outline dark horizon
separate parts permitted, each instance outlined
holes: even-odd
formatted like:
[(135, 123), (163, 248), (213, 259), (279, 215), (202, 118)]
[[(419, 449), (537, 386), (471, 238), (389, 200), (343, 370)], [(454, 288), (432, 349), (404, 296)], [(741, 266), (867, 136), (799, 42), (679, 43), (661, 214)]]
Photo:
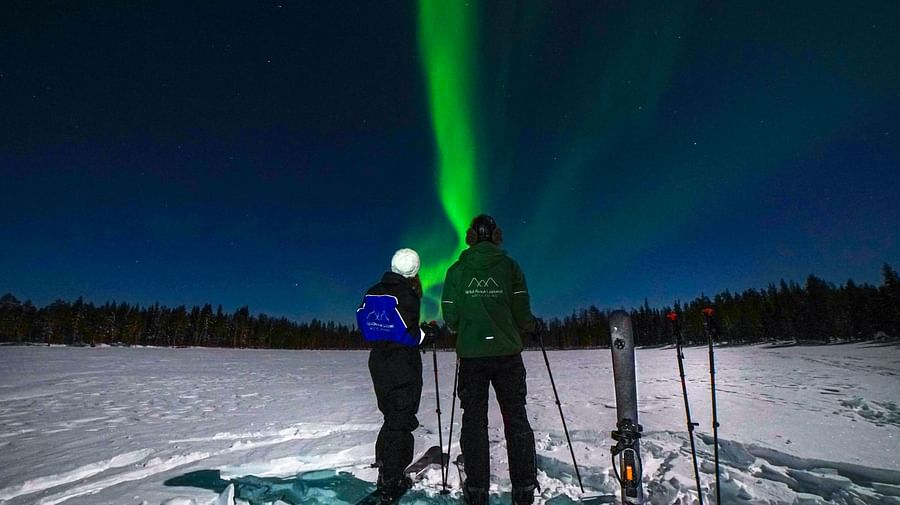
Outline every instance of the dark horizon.
[[(886, 323), (886, 327), (900, 323), (900, 281), (897, 273), (890, 264), (884, 264), (881, 269), (881, 284), (874, 284), (848, 279), (840, 284), (810, 274), (804, 282), (782, 279), (769, 283), (764, 287), (750, 288), (734, 291), (727, 290), (710, 295), (703, 293), (692, 299), (682, 300), (674, 300), (669, 304), (651, 305), (646, 298), (644, 303), (628, 307), (624, 306), (604, 306), (593, 303), (582, 306), (572, 307), (568, 312), (557, 314), (535, 314), (544, 321), (567, 319), (575, 314), (596, 310), (607, 313), (617, 310), (624, 310), (630, 313), (647, 310), (664, 314), (672, 310), (682, 311), (689, 306), (708, 306), (712, 307), (729, 298), (742, 297), (748, 293), (765, 295), (772, 292), (793, 291), (808, 291), (812, 282), (815, 287), (835, 291), (850, 289), (875, 290), (882, 290), (890, 293), (885, 306), (873, 308), (886, 321), (897, 318), (894, 323)], [(226, 315), (245, 314), (245, 317), (284, 320), (294, 325), (307, 325), (317, 323), (325, 325), (332, 324), (338, 325), (351, 329), (355, 329), (355, 320), (351, 318), (345, 320), (314, 317), (304, 320), (297, 320), (287, 316), (254, 310), (246, 304), (231, 308), (212, 302), (167, 305), (158, 301), (147, 304), (132, 302), (125, 300), (93, 300), (80, 296), (74, 299), (55, 298), (50, 302), (36, 304), (29, 298), (20, 299), (13, 291), (1, 295), (4, 300), (12, 296), (21, 307), (30, 303), (36, 310), (45, 310), (55, 304), (61, 303), (72, 306), (82, 303), (98, 309), (111, 305), (119, 307), (124, 306), (144, 311), (155, 308), (166, 311), (173, 311), (183, 307), (187, 311), (209, 308), (215, 313), (221, 312)], [(8, 307), (0, 305), (0, 312)]]
[(362, 294), (387, 268), (394, 249), (416, 247), (427, 271), (424, 317), (434, 319), (443, 271), (459, 251), (459, 222), (483, 211), (494, 215), (505, 234), (504, 248), (523, 266), (537, 316), (563, 316), (574, 307), (660, 306), (710, 293), (759, 289), (779, 279), (802, 284), (809, 274), (834, 282), (880, 283), (882, 264), (900, 265), (900, 66), (900, 3), (768, 2), (744, 5), (697, 2), (562, 5), (556, 2), (474, 2), (445, 5), (447, 26), (429, 24), (429, 4), (328, 2), (223, 3), (189, 8), (165, 0), (148, 6), (117, 3), (6, 2), (0, 13), (0, 290), (45, 306), (56, 298), (186, 306), (213, 303), (296, 320), (350, 321)]
[[(711, 298), (703, 297), (661, 308), (646, 306), (628, 309), (637, 345), (652, 346), (671, 344), (679, 337), (687, 345), (716, 342), (730, 345), (785, 341), (828, 344), (837, 342), (879, 340), (896, 342), (900, 333), (900, 275), (888, 265), (884, 265), (882, 286), (857, 285), (851, 281), (837, 287), (811, 275), (803, 285), (780, 283), (759, 291), (747, 290), (740, 293), (720, 293)], [(155, 305), (144, 308), (123, 303), (99, 306), (79, 298), (75, 303), (57, 301), (48, 306), (38, 308), (20, 302), (11, 294), (0, 296), (0, 343), (133, 346), (264, 348), (279, 349), (362, 349), (370, 346), (355, 326), (315, 319), (303, 323), (251, 313), (245, 306), (231, 314), (210, 305), (169, 307)], [(609, 346), (610, 340), (610, 320), (616, 309), (592, 307), (577, 308), (564, 317), (544, 318), (539, 345), (562, 349)], [(435, 342), (442, 349), (454, 348), (455, 337), (445, 326)], [(534, 335), (522, 335), (522, 342), (527, 349), (539, 346)]]

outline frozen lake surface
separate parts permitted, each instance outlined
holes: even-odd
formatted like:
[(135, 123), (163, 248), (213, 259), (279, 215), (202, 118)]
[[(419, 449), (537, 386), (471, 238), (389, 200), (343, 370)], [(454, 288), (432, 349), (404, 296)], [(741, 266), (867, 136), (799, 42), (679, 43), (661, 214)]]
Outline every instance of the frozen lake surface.
[[(365, 494), (377, 473), (371, 467), (374, 440), (381, 421), (369, 380), (366, 351), (283, 351), (132, 348), (0, 347), (0, 504), (156, 504), (177, 505), (254, 502), (311, 503), (348, 503)], [(716, 349), (723, 502), (763, 504), (900, 504), (900, 348), (895, 344), (865, 344), (771, 348), (762, 345)], [(645, 486), (651, 504), (695, 503), (696, 495), (674, 349), (638, 349), (637, 356)], [(589, 491), (614, 494), (618, 487), (611, 473), (609, 432), (615, 427), (615, 405), (609, 349), (548, 352), (584, 483)], [(536, 503), (568, 503), (581, 495), (541, 352), (527, 352), (529, 416), (536, 433), (541, 496)], [(713, 481), (707, 349), (700, 347), (685, 350), (692, 413), (698, 427), (702, 488), (705, 498)], [(509, 483), (500, 414), (492, 398), (490, 425), (494, 501), (509, 504)], [(416, 434), (417, 452), (438, 442), (431, 353), (423, 356), (425, 383)], [(444, 442), (448, 435), (455, 354), (438, 352)], [(435, 496), (442, 480), (437, 470), (420, 483), (403, 503), (451, 502)], [(458, 453), (459, 409), (454, 419), (452, 458)], [(454, 498), (459, 496), (456, 470), (448, 475)]]

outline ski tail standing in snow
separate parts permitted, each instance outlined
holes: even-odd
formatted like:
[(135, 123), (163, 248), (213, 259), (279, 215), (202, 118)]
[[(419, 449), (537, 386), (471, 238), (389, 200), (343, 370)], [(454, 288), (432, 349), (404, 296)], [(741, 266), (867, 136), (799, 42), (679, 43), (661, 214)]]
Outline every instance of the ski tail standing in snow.
[(414, 250), (405, 248), (396, 251), (391, 261), (391, 270), (383, 274), (382, 280), (368, 290), (356, 313), (358, 325), (366, 341), (372, 343), (368, 364), (377, 400), (378, 409), (383, 413), (384, 421), (375, 445), (375, 465), (379, 470), (377, 486), (384, 503), (390, 503), (410, 488), (413, 483), (404, 471), (413, 460), (414, 440), (412, 433), (419, 425), (417, 417), (423, 383), (421, 358), (418, 349), (418, 345), (425, 345), (426, 335), (419, 326), (422, 289), (418, 275), (420, 264), (419, 256)]
[[(636, 376), (635, 376), (634, 341), (630, 317), (625, 311), (617, 310), (610, 315), (611, 346), (616, 397), (617, 415), (617, 430), (612, 432), (612, 437), (617, 443), (612, 449), (613, 468), (620, 483), (623, 504), (643, 504), (642, 475), (642, 468), (640, 452), (640, 440), (642, 428), (638, 420)], [(615, 457), (619, 458), (618, 465)]]
[(493, 386), (503, 416), (514, 505), (532, 504), (537, 486), (534, 436), (526, 412), (526, 373), (521, 354), (523, 348), (521, 335), (534, 331), (535, 321), (530, 309), (530, 301), (524, 275), (517, 263), (499, 248), (503, 234), (494, 219), (486, 215), (478, 215), (472, 222), (466, 234), (466, 242), (469, 246), (448, 270), (444, 284), (441, 306), (444, 320), (450, 329), (457, 332), (456, 348), (459, 361), (458, 393), (463, 411), (460, 442), (465, 464), (464, 497), (469, 505), (482, 505), (487, 503), (490, 480), (490, 462), (488, 432), (489, 387)]

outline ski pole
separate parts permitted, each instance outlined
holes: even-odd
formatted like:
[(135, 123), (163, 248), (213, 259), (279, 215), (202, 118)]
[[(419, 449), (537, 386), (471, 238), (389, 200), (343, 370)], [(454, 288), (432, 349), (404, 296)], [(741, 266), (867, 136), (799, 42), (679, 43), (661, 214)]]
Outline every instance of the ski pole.
[[(457, 356), (454, 375), (454, 383), (452, 396), (451, 413), (449, 433), (448, 439), (447, 454), (449, 459), (450, 450), (452, 443), (453, 424), (455, 411), (456, 400), (458, 380), (459, 364), (459, 359)], [(449, 473), (449, 467), (445, 468), (442, 466), (443, 489), (440, 494), (449, 494), (449, 491), (445, 488)], [(442, 462), (443, 460), (443, 454), (442, 456)]]
[(720, 488), (720, 475), (718, 445), (718, 430), (719, 424), (717, 420), (716, 392), (715, 379), (715, 368), (713, 338), (711, 324), (714, 311), (710, 306), (702, 310), (705, 317), (704, 324), (708, 342), (711, 392), (712, 412), (712, 420), (714, 451), (715, 477), (716, 487), (716, 504), (721, 505)]
[[(432, 342), (432, 350), (434, 374), (435, 379), (436, 401), (436, 410), (438, 425), (439, 447), (443, 447), (442, 434), (441, 412), (440, 405), (440, 399), (437, 364), (436, 349), (436, 342)], [(445, 467), (443, 455), (442, 453), (440, 456), (441, 474), (445, 475)], [(442, 493), (446, 493), (446, 477), (443, 480), (443, 488)]]
[(558, 407), (566, 437), (570, 450), (574, 467), (582, 494), (584, 492), (583, 484), (577, 464), (574, 451), (569, 434), (561, 405), (550, 365), (543, 341), (542, 334), (540, 330), (535, 333), (537, 333), (544, 360), (547, 368), (556, 403)]
[(682, 338), (681, 330), (676, 313), (673, 311), (668, 313), (666, 317), (672, 322), (676, 345), (677, 359), (681, 382), (685, 409), (687, 426), (691, 449), (692, 461), (699, 501), (699, 505), (703, 505), (703, 501), (701, 489), (693, 429), (699, 424), (692, 422), (686, 384), (683, 359)]

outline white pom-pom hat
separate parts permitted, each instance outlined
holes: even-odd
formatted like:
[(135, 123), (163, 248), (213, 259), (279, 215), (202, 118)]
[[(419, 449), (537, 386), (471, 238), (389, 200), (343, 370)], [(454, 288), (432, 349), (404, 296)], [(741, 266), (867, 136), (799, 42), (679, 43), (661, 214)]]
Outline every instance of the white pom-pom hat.
[(414, 277), (418, 274), (420, 266), (420, 260), (417, 252), (409, 248), (403, 248), (396, 251), (393, 256), (391, 262), (391, 270), (396, 273), (408, 278)]

